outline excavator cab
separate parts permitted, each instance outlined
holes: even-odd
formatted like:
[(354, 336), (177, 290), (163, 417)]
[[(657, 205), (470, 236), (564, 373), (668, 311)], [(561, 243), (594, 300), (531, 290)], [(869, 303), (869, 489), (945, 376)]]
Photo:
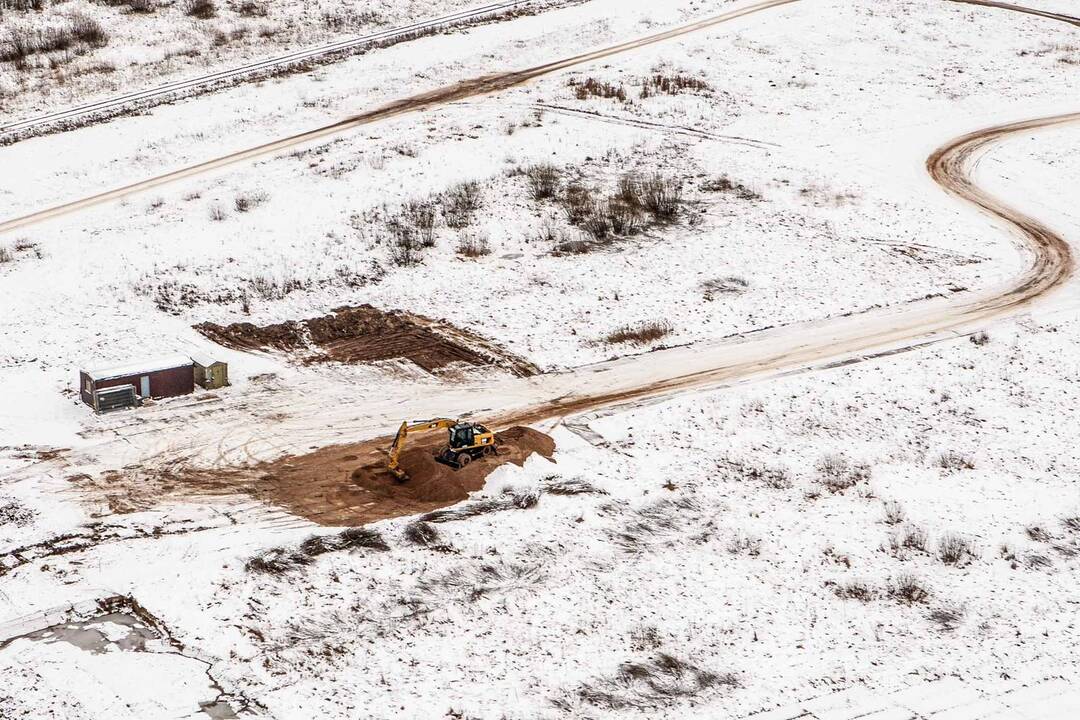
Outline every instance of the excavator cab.
[(477, 424), (465, 422), (459, 422), (450, 428), (448, 446), (435, 457), (439, 462), (457, 469), (469, 464), (475, 458), (495, 452), (495, 444), (494, 435), (484, 426)]

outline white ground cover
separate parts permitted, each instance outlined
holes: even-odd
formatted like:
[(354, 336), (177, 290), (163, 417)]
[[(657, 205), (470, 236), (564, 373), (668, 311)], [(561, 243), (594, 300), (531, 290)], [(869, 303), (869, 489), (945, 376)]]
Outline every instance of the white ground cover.
[[(1080, 534), (1062, 523), (1080, 514), (1076, 482), (1080, 463), (1069, 418), (1076, 401), (1077, 321), (1050, 316), (994, 327), (985, 346), (961, 339), (917, 353), (585, 419), (596, 447), (563, 426), (553, 430), (560, 447), (555, 464), (537, 460), (493, 475), (483, 496), (538, 487), (551, 475), (589, 482), (607, 495), (541, 496), (539, 505), (436, 526), (454, 554), (410, 547), (400, 534), (408, 519), (377, 524), (392, 550), (330, 554), (279, 579), (246, 572), (242, 564), (263, 546), (296, 546), (311, 531), (242, 526), (155, 541), (107, 544), (81, 559), (53, 558), (46, 573), (29, 566), (4, 579), (10, 601), (25, 607), (93, 585), (131, 593), (174, 628), (191, 653), (214, 662), (213, 675), (229, 689), (260, 699), (274, 718), (307, 713), (345, 717), (360, 707), (372, 717), (432, 717), (455, 711), (470, 717), (659, 716), (742, 714), (860, 684), (882, 693), (951, 675), (989, 694), (1048, 677), (1076, 678), (1071, 606)], [(685, 700), (658, 697), (646, 684), (617, 681), (621, 663), (647, 665), (664, 652), (723, 679)], [(829, 492), (816, 466), (832, 454), (869, 466), (869, 476), (844, 492)], [(976, 554), (950, 566), (939, 559), (939, 542), (951, 532), (971, 542)], [(925, 602), (903, 603), (889, 596), (889, 587), (908, 574), (930, 592)], [(925, 530), (927, 551), (891, 546), (911, 528)], [(950, 450), (971, 456), (973, 469), (945, 469), (939, 457)], [(841, 599), (836, 589), (864, 585), (869, 600)], [(903, 509), (900, 523), (886, 522), (888, 504)], [(769, 481), (761, 470), (786, 471), (786, 480)]]
[[(177, 184), (18, 232), (10, 243), (37, 244), (3, 270), (5, 368), (25, 398), (6, 422), (26, 428), (22, 440), (41, 440), (41, 422), (69, 429), (86, 418), (75, 397), (64, 397), (78, 368), (207, 344), (189, 326), (202, 320), (268, 322), (309, 317), (349, 302), (408, 309), (469, 326), (546, 368), (569, 367), (644, 349), (597, 342), (620, 325), (666, 318), (675, 331), (661, 342), (679, 344), (985, 285), (1015, 273), (1024, 260), (999, 232), (931, 185), (921, 164), (939, 142), (998, 117), (1022, 117), (1053, 105), (1076, 75), (1051, 55), (1017, 56), (1046, 42), (1046, 20), (926, 3), (904, 3), (891, 10), (841, 3), (829, 9), (794, 5), (544, 80), (523, 89), (355, 130), (335, 140)], [(2, 150), (7, 168), (0, 191), (11, 216), (313, 126), (449, 80), (542, 62), (730, 7), (727, 3), (656, 9), (598, 2), (449, 37), (430, 38), (300, 76), (214, 95), (211, 114), (196, 100), (66, 136), (30, 141)], [(683, 178), (689, 207), (681, 220), (589, 255), (555, 257), (536, 237), (548, 219), (565, 224), (557, 207), (529, 201), (523, 179), (505, 172), (542, 159), (585, 174), (586, 180), (607, 193), (627, 168)], [(493, 255), (471, 262), (455, 254), (460, 233), (444, 228), (421, 266), (403, 269), (390, 265), (380, 220), (409, 198), (425, 198), (467, 178), (482, 182), (484, 204), (470, 233), (490, 239)], [(156, 289), (178, 284), (210, 298), (240, 291), (251, 295), (249, 316), (239, 302), (202, 303), (169, 317), (153, 305)], [(700, 77), (713, 89), (705, 94), (637, 99), (637, 85), (656, 70)], [(589, 76), (628, 86), (632, 102), (575, 99), (567, 80)], [(723, 173), (763, 195), (759, 202), (700, 189)], [(731, 276), (745, 278), (749, 291), (705, 301), (701, 282)], [(231, 372), (238, 384), (266, 364), (242, 359)], [(601, 113), (602, 119), (546, 109), (536, 122), (538, 103)], [(972, 38), (995, 50), (971, 66)], [(676, 132), (683, 128), (757, 142), (692, 137)], [(246, 214), (233, 209), (241, 196), (262, 199)], [(47, 336), (30, 330), (48, 324)]]
[[(400, 534), (409, 519), (377, 524), (392, 550), (330, 554), (280, 579), (251, 574), (242, 564), (265, 547), (298, 545), (313, 529), (248, 504), (214, 499), (103, 520), (126, 527), (214, 526), (201, 532), (116, 542), (23, 566), (2, 577), (2, 618), (20, 616), (98, 592), (130, 593), (164, 621), (227, 689), (260, 700), (271, 716), (386, 717), (734, 716), (857, 685), (884, 692), (954, 674), (987, 694), (1053, 676), (1076, 679), (1074, 610), (1079, 538), (1064, 522), (1080, 514), (1076, 440), (1078, 295), (1072, 284), (1026, 318), (989, 327), (989, 343), (956, 341), (859, 365), (582, 418), (596, 435), (557, 426), (557, 464), (538, 460), (493, 474), (484, 495), (532, 488), (552, 474), (593, 483), (607, 495), (542, 496), (537, 506), (437, 526), (457, 554), (409, 547)], [(457, 260), (451, 230), (418, 268), (390, 271), (379, 283), (350, 289), (327, 286), (252, 305), (254, 322), (306, 317), (347, 301), (408, 308), (454, 320), (462, 299), (500, 312), (474, 316), (481, 331), (535, 361), (569, 367), (616, 352), (587, 342), (619, 324), (654, 317), (661, 305), (682, 342), (914, 298), (955, 284), (976, 287), (1006, 278), (1024, 261), (1007, 234), (945, 197), (926, 178), (921, 164), (937, 143), (994, 122), (1066, 111), (1075, 74), (1052, 55), (1017, 55), (1056, 39), (1046, 21), (925, 2), (880, 6), (836, 4), (837, 18), (804, 6), (654, 49), (579, 74), (629, 83), (661, 63), (705, 78), (734, 98), (730, 117), (697, 97), (577, 103), (562, 77), (507, 94), (498, 109), (488, 99), (361, 131), (319, 154), (275, 159), (161, 192), (91, 211), (26, 231), (32, 248), (0, 271), (1, 378), (17, 400), (0, 409), (2, 442), (81, 443), (96, 469), (138, 460), (102, 440), (150, 430), (164, 448), (186, 434), (167, 415), (198, 423), (199, 404), (189, 399), (82, 425), (83, 409), (62, 394), (77, 366), (194, 345), (191, 322), (236, 318), (238, 307), (201, 305), (171, 317), (134, 286), (178, 277), (213, 290), (264, 274), (324, 278), (342, 261), (358, 269), (386, 263), (385, 248), (358, 237), (350, 216), (473, 177), (487, 182), (482, 226), (497, 251), (477, 261)], [(341, 111), (403, 95), (391, 70), (404, 51), (390, 50), (362, 90), (345, 84), (349, 64), (273, 85), (280, 104), (258, 103), (262, 119), (236, 128), (231, 112), (256, 106), (256, 87), (223, 94), (211, 115), (189, 103), (69, 136), (7, 148), (0, 196), (12, 215), (256, 141), (284, 121), (294, 130)], [(625, 161), (696, 176), (686, 194), (703, 216), (591, 255), (558, 258), (526, 240), (541, 220), (506, 167), (541, 159), (588, 169), (594, 183), (613, 182)], [(275, 413), (296, 404), (302, 443), (345, 439), (302, 394), (324, 399), (346, 388), (362, 415), (364, 395), (380, 387), (377, 371), (303, 368), (270, 390), (245, 376), (284, 368), (279, 359), (230, 354), (236, 381), (213, 422), (225, 436), (276, 428)], [(1065, 128), (1007, 142), (981, 162), (975, 180), (1071, 237), (1080, 237), (1075, 201), (1077, 132)], [(477, 58), (475, 39), (423, 41), (459, 53), (414, 82), (425, 87), (489, 69), (512, 50), (539, 61), (570, 42), (612, 40), (638, 25), (628, 12), (576, 36), (530, 19), (484, 31), (507, 44)], [(4, 494), (38, 512), (28, 526), (4, 525), (4, 548), (63, 532), (101, 511), (68, 492), (62, 469), (7, 453)], [(85, 704), (95, 718), (116, 701), (89, 672), (54, 645), (31, 650), (66, 665), (71, 687), (36, 694), (13, 645), (1, 651), (5, 680), (35, 712), (51, 703)], [(540, 101), (777, 143), (765, 149), (605, 124), (546, 111), (539, 127), (524, 127)], [(822, 486), (818, 464), (831, 454), (868, 465), (870, 477), (837, 494)], [(729, 300), (701, 302), (700, 277), (746, 276), (752, 290)], [(723, 172), (763, 194), (761, 203), (702, 193), (699, 182)], [(657, 654), (665, 652), (714, 676), (657, 677)], [(898, 603), (888, 588), (909, 573), (930, 593), (924, 602)], [(953, 566), (939, 560), (939, 542), (953, 532), (976, 551)], [(618, 670), (632, 662), (687, 698), (670, 699)], [(932, 248), (934, 261), (906, 259), (865, 240)], [(927, 551), (891, 545), (911, 527), (925, 529)], [(243, 192), (266, 192), (268, 200), (248, 214), (231, 209)], [(126, 159), (110, 162), (126, 133), (143, 144)], [(297, 92), (327, 99), (288, 117)], [(599, 1), (558, 17), (579, 19), (611, 7)], [(973, 468), (940, 466), (946, 452), (970, 457)], [(866, 586), (867, 602), (836, 595), (855, 584)], [(754, 469), (785, 469), (788, 482), (772, 481)], [(885, 503), (901, 507), (904, 520), (888, 525)], [(215, 202), (230, 212), (223, 222), (208, 220)]]
[(43, 11), (4, 11), (0, 18), (0, 45), (7, 43), (12, 35), (27, 29), (62, 28), (70, 25), (74, 17), (86, 17), (98, 23), (108, 35), (108, 42), (99, 47), (77, 47), (69, 50), (31, 55), (23, 67), (13, 62), (0, 62), (0, 100), (4, 102), (5, 116), (27, 117), (68, 105), (82, 104), (180, 79), (195, 77), (321, 44), (352, 38), (481, 5), (467, 0), (440, 0), (313, 2), (212, 1), (216, 14), (208, 19), (189, 15), (191, 3), (184, 0), (147, 0), (152, 12), (132, 12), (132, 6), (141, 2), (95, 2), (88, 0), (45, 1)]

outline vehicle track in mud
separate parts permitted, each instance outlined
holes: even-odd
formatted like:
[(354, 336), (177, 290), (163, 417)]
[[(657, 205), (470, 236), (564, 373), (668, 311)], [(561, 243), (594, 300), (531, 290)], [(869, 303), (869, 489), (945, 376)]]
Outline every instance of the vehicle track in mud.
[[(476, 407), (488, 407), (488, 424), (497, 428), (522, 425), (704, 388), (714, 388), (753, 377), (781, 375), (907, 351), (978, 327), (982, 323), (1014, 314), (1071, 278), (1076, 264), (1069, 243), (1052, 229), (977, 186), (971, 176), (978, 161), (989, 149), (1011, 136), (1080, 121), (1080, 112), (996, 125), (964, 135), (941, 146), (926, 161), (927, 172), (941, 188), (1007, 225), (1031, 251), (1032, 261), (1022, 274), (1001, 286), (957, 297), (926, 300), (906, 307), (773, 328), (757, 334), (709, 344), (695, 357), (674, 349), (531, 380), (528, 385), (500, 385), (478, 399)], [(771, 0), (654, 36), (523, 71), (483, 77), (406, 99), (343, 122), (139, 184), (1, 224), (0, 231), (35, 222), (210, 169), (237, 162), (361, 124), (514, 87), (542, 75), (697, 30), (797, 0)], [(318, 473), (292, 473), (290, 487), (268, 494), (250, 468), (181, 473), (172, 479), (194, 494), (253, 494), (319, 524), (347, 524), (350, 519), (365, 522), (409, 513), (412, 508), (391, 496), (366, 500), (355, 496), (355, 488), (344, 488), (348, 480), (300, 455), (260, 466), (264, 473), (268, 467), (310, 464)], [(390, 438), (382, 437), (323, 448), (316, 452), (359, 464), (378, 457)], [(1005, 8), (1053, 18), (1076, 26), (1076, 19), (983, 0), (952, 0), (969, 4)], [(508, 389), (547, 399), (507, 407)], [(605, 392), (580, 393), (600, 371), (605, 373)], [(656, 368), (686, 368), (677, 374), (664, 376)], [(441, 404), (437, 396), (422, 398), (429, 405)]]

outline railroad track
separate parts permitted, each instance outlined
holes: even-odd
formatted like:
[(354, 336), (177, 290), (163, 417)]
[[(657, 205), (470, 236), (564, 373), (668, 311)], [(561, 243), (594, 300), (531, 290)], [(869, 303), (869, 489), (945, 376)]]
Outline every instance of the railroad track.
[(505, 2), (491, 3), (398, 27), (305, 49), (192, 78), (170, 82), (154, 87), (0, 125), (0, 145), (10, 144), (46, 132), (62, 130), (114, 117), (134, 109), (140, 109), (230, 86), (309, 64), (324, 62), (338, 56), (345, 56), (362, 50), (412, 39), (443, 29), (471, 24), (494, 18), (518, 8), (539, 4), (538, 0), (513, 0)]

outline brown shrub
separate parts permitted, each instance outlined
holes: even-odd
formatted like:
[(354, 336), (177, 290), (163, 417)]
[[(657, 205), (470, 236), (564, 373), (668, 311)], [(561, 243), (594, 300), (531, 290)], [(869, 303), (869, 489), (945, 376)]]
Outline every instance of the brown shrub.
[(639, 345), (651, 343), (669, 335), (673, 330), (670, 324), (665, 321), (654, 320), (642, 323), (635, 326), (627, 325), (621, 327), (610, 333), (603, 339), (606, 344), (614, 344), (629, 343)]
[(560, 178), (560, 170), (550, 163), (540, 163), (526, 168), (524, 172), (526, 176), (532, 198), (539, 201), (555, 197), (557, 192)]
[(217, 8), (213, 0), (188, 0), (185, 10), (187, 15), (200, 19), (209, 19), (217, 16)]

